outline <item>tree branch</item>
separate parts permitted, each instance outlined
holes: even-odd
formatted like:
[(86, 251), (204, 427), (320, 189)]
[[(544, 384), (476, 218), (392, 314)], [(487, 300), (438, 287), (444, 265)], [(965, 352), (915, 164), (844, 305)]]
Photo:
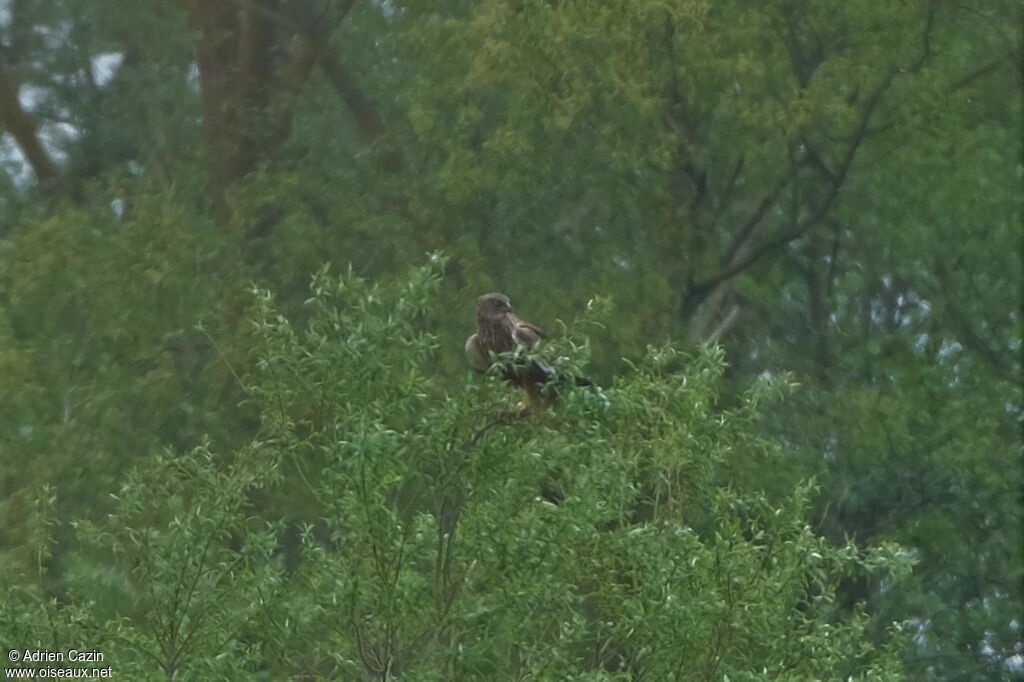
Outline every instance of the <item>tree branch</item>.
[(261, 107), (266, 105), (270, 91), (272, 65), (270, 55), (274, 39), (273, 30), (274, 26), (267, 14), (257, 10), (267, 6), (266, 0), (259, 0), (259, 4), (253, 6), (238, 13), (238, 28), (237, 85), (239, 89), (239, 99), (242, 107)]
[(295, 109), (299, 96), (317, 61), (317, 52), (313, 43), (301, 35), (296, 41), (287, 63), (281, 67), (274, 86), (277, 96), (274, 103), (273, 140), (275, 144), (286, 140), (291, 130)]
[(359, 85), (338, 51), (331, 48), (326, 42), (314, 38), (319, 54), (318, 64), (355, 119), (357, 130), (362, 141), (367, 144), (374, 142), (386, 132), (384, 122), (375, 105), (365, 91)]
[(225, 196), (227, 189), (246, 173), (244, 157), (250, 151), (241, 141), (243, 131), (240, 123), (237, 93), (238, 41), (237, 12), (229, 5), (201, 0), (184, 0), (192, 27), (199, 32), (199, 42), (196, 50), (199, 69), (201, 109), (208, 147), (208, 184), (217, 222), (222, 225), (228, 222), (230, 213)]
[(991, 347), (983, 337), (976, 332), (973, 325), (957, 302), (957, 294), (950, 282), (949, 271), (939, 259), (936, 263), (935, 271), (938, 276), (940, 286), (945, 295), (945, 302), (953, 323), (964, 346), (973, 351), (988, 364), (995, 373), (1005, 377), (1013, 377), (1015, 373), (1011, 365), (1006, 362), (999, 352)]
[(727, 205), (736, 187), (745, 162), (745, 155), (741, 154), (732, 172), (720, 197), (718, 198), (712, 224), (716, 224), (721, 216), (721, 214)]
[(762, 222), (768, 211), (776, 202), (780, 195), (793, 179), (793, 175), (791, 174), (782, 180), (766, 195), (762, 199), (739, 232), (732, 241), (722, 261), (722, 265), (734, 265), (743, 255), (757, 228)]
[(22, 108), (18, 94), (19, 89), (17, 83), (0, 57), (0, 121), (15, 141), (40, 183), (47, 183), (58, 176), (58, 168), (43, 146), (36, 123)]
[[(706, 296), (716, 285), (733, 277), (742, 272), (770, 253), (801, 237), (820, 222), (830, 211), (846, 179), (857, 153), (870, 131), (868, 125), (884, 94), (901, 72), (900, 68), (892, 66), (866, 100), (858, 125), (852, 134), (846, 150), (837, 170), (832, 171), (809, 143), (804, 134), (805, 158), (827, 177), (829, 187), (826, 196), (810, 216), (779, 237), (764, 243), (758, 248), (751, 250), (748, 246), (754, 232), (783, 189), (792, 181), (792, 176), (780, 181), (775, 190), (764, 198), (732, 243), (723, 260), (723, 267), (717, 272), (693, 285), (692, 289)], [(924, 66), (931, 54), (931, 36), (934, 29), (937, 3), (933, 2), (929, 8), (922, 36), (922, 48), (920, 56), (904, 72), (917, 72)]]
[(1000, 67), (1007, 63), (1013, 63), (1016, 58), (1012, 55), (1008, 55), (986, 63), (965, 74), (950, 85), (949, 92), (953, 93), (969, 85), (975, 81), (995, 71)]
[[(364, 143), (372, 143), (386, 132), (384, 122), (371, 98), (359, 85), (340, 52), (330, 43), (322, 21), (314, 15), (306, 2), (295, 5), (301, 16), (297, 20), (258, 4), (253, 0), (233, 0), (234, 4), (260, 14), (295, 32), (306, 45), (302, 50), (309, 51), (354, 118), (359, 136)], [(339, 7), (339, 21), (345, 17), (353, 7), (355, 0), (345, 0)]]
[[(724, 300), (724, 292), (720, 291), (720, 286), (728, 277), (717, 279), (709, 278), (699, 282), (690, 282), (681, 306), (683, 317), (687, 317), (704, 303), (709, 309), (704, 311), (699, 320), (691, 326), (690, 338), (694, 343), (701, 338), (715, 316), (716, 311)], [(781, 193), (793, 178), (792, 173), (778, 183), (769, 193), (765, 195), (745, 222), (739, 233), (734, 237), (726, 253), (720, 261), (721, 267), (728, 268), (741, 261), (749, 252), (749, 246), (755, 232), (769, 210), (775, 203)]]
[[(814, 212), (788, 232), (775, 239), (767, 241), (757, 249), (748, 251), (746, 255), (739, 254), (725, 267), (697, 284), (697, 288), (709, 288), (742, 272), (770, 253), (801, 237), (817, 224), (827, 215), (847, 177), (853, 161), (866, 135), (868, 123), (882, 96), (892, 83), (898, 72), (894, 67), (882, 80), (867, 100), (858, 125), (851, 138), (839, 168), (834, 175), (825, 197)], [(763, 216), (774, 202), (774, 196), (770, 201), (766, 198), (752, 217), (758, 224)], [(780, 189), (788, 183), (780, 183)], [(741, 235), (747, 231), (746, 226)]]
[(726, 333), (733, 327), (739, 315), (741, 309), (738, 304), (733, 304), (728, 313), (723, 318), (716, 327), (707, 337), (708, 342), (713, 343), (717, 343), (721, 338)]

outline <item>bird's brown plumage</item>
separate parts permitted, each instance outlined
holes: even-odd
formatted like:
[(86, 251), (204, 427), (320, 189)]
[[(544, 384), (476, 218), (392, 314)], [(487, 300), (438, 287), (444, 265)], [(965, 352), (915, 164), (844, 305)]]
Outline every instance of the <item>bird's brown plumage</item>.
[[(513, 313), (508, 297), (499, 293), (490, 293), (478, 297), (476, 315), (477, 331), (466, 340), (465, 349), (470, 366), (478, 372), (486, 372), (500, 354), (521, 350), (532, 351), (546, 335), (541, 328), (520, 318)], [(554, 369), (535, 358), (528, 358), (521, 362), (511, 363), (504, 373), (505, 379), (525, 389), (534, 404), (543, 399), (543, 387), (555, 377)]]

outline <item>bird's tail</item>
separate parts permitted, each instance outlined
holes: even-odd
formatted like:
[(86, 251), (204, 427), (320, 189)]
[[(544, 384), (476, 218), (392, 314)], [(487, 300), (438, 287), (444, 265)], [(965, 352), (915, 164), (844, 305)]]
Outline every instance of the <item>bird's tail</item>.
[(519, 355), (510, 359), (504, 367), (503, 374), (505, 379), (521, 386), (531, 395), (531, 399), (540, 402), (557, 401), (559, 394), (573, 387), (596, 389), (594, 382), (589, 378), (567, 372), (559, 371), (536, 356)]
[(532, 377), (542, 378), (541, 383), (545, 392), (552, 397), (557, 398), (558, 394), (573, 387), (595, 389), (595, 384), (590, 378), (569, 372), (557, 370), (538, 360), (532, 359), (530, 360), (538, 366), (532, 369), (531, 373)]

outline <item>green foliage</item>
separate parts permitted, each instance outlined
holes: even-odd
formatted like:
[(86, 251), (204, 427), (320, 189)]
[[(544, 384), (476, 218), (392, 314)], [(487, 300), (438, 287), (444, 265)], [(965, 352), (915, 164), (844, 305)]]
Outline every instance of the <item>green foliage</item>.
[[(715, 484), (716, 473), (738, 451), (778, 459), (782, 452), (755, 432), (761, 403), (778, 395), (779, 387), (760, 384), (729, 410), (718, 402), (723, 357), (710, 348), (688, 357), (669, 347), (652, 348), (601, 400), (584, 388), (565, 395), (558, 406), (532, 414), (515, 410), (516, 392), (496, 378), (472, 378), (448, 390), (433, 379), (438, 346), (421, 321), (436, 301), (441, 259), (388, 286), (322, 271), (314, 278), (302, 323), (285, 318), (268, 292), (256, 290), (252, 314), (257, 342), (256, 371), (246, 380), (262, 421), (257, 439), (228, 458), (207, 448), (153, 457), (127, 477), (104, 521), (77, 523), (77, 555), (107, 557), (102, 574), (71, 576), (64, 599), (49, 604), (41, 591), (21, 588), (2, 607), (2, 638), (32, 647), (57, 648), (59, 641), (86, 641), (105, 652), (118, 674), (137, 679), (250, 679), (255, 674), (350, 679), (701, 679), (898, 679), (898, 640), (872, 647), (863, 638), (868, 616), (840, 617), (835, 597), (840, 582), (854, 575), (905, 581), (910, 564), (895, 546), (866, 551), (818, 538), (805, 521), (814, 488), (805, 484), (779, 501)], [(307, 499), (287, 505), (292, 517), (283, 525), (273, 512), (283, 492)], [(46, 533), (33, 540), (45, 548)]]
[[(33, 642), (60, 640), (88, 624), (144, 677), (183, 643), (141, 622), (140, 590), (170, 590), (159, 561), (186, 562), (181, 538), (215, 534), (196, 516), (144, 558), (108, 515), (145, 526), (110, 496), (128, 483), (155, 526), (169, 527), (180, 458), (203, 513), (220, 508), (214, 482), (244, 492), (208, 557), (231, 565), (249, 533), (274, 533), (273, 571), (206, 583), (183, 614), (204, 620), (186, 648), (192, 677), (222, 676), (213, 628), (240, 642), (226, 659), (239, 670), (343, 677), (388, 639), (385, 615), (402, 623), (399, 651), (431, 632), (402, 670), (483, 671), (489, 664), (531, 670), (540, 647), (558, 643), (560, 669), (600, 658), (652, 665), (664, 652), (637, 644), (615, 599), (640, 599), (641, 578), (665, 589), (662, 559), (623, 569), (630, 541), (676, 558), (667, 528), (683, 523), (707, 593), (721, 596), (721, 580), (702, 572), (736, 518), (745, 534), (724, 569), (755, 592), (765, 579), (795, 581), (808, 555), (790, 572), (756, 572), (749, 524), (764, 523), (779, 537), (861, 547), (858, 562), (896, 542), (917, 565), (898, 589), (879, 573), (831, 571), (829, 614), (799, 607), (800, 616), (846, 629), (833, 669), (814, 656), (814, 672), (783, 669), (757, 637), (792, 601), (721, 630), (723, 658), (713, 665), (707, 645), (690, 662), (689, 675), (770, 668), (783, 677), (852, 674), (899, 650), (911, 679), (1010, 680), (1020, 673), (1022, 591), (1021, 188), (1020, 8), (1012, 3), (766, 1), (762, 2), (470, 0), (315, 3), (319, 58), (303, 63), (305, 1), (139, 3), (122, 0), (12, 1), (0, 10), (0, 334), (0, 573), (12, 596), (1, 608)], [(552, 332), (548, 360), (595, 378), (605, 391), (568, 394), (554, 413), (512, 418), (516, 394), (495, 383), (468, 383), (462, 353), (476, 295), (507, 292), (523, 315)], [(369, 547), (371, 529), (387, 556), (429, 518), (424, 534), (456, 524), (454, 568), (468, 575), (443, 619), (434, 598), (412, 603), (426, 571), (422, 546), (398, 585), (354, 591), (360, 611), (329, 609), (337, 620), (287, 610), (302, 601), (301, 579), (329, 581), (344, 539)], [(495, 616), (477, 574), (517, 595), (491, 557), (467, 568), (487, 544), (486, 530), (511, 551), (526, 536), (530, 557), (565, 589)], [(383, 481), (365, 493), (382, 515), (367, 517), (351, 495), (359, 451)], [(450, 256), (443, 282), (421, 270), (416, 284), (381, 285), (437, 249)], [(660, 630), (637, 626), (648, 644), (698, 618), (660, 606)], [(57, 177), (33, 184), (24, 145), (34, 135)], [(467, 635), (473, 610), (498, 624), (486, 644)], [(235, 604), (251, 623), (227, 623), (206, 605)], [(129, 578), (135, 564), (160, 573), (160, 587)], [(907, 648), (888, 648), (893, 622), (906, 623)], [(532, 638), (532, 651), (500, 650), (516, 632)], [(262, 580), (267, 604), (259, 616), (247, 591)], [(480, 521), (485, 506), (511, 525), (500, 532)], [(136, 557), (83, 543), (87, 536), (128, 548)], [(597, 546), (609, 569), (597, 591)], [(543, 572), (536, 566), (514, 578), (527, 586)], [(635, 524), (648, 524), (642, 536), (618, 537)], [(523, 617), (535, 605), (548, 624)], [(344, 570), (374, 572), (353, 559)]]

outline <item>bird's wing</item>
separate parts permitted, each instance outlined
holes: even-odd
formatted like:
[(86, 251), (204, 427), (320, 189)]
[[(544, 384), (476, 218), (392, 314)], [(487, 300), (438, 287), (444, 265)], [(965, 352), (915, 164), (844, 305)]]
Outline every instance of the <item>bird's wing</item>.
[(464, 348), (465, 354), (469, 365), (474, 371), (482, 373), (487, 371), (491, 364), (492, 360), (491, 355), (487, 349), (483, 348), (478, 339), (478, 335), (474, 332), (466, 341)]
[(514, 337), (517, 343), (523, 346), (528, 350), (533, 349), (542, 339), (546, 338), (544, 331), (539, 327), (516, 316), (510, 314), (509, 319), (512, 324)]

